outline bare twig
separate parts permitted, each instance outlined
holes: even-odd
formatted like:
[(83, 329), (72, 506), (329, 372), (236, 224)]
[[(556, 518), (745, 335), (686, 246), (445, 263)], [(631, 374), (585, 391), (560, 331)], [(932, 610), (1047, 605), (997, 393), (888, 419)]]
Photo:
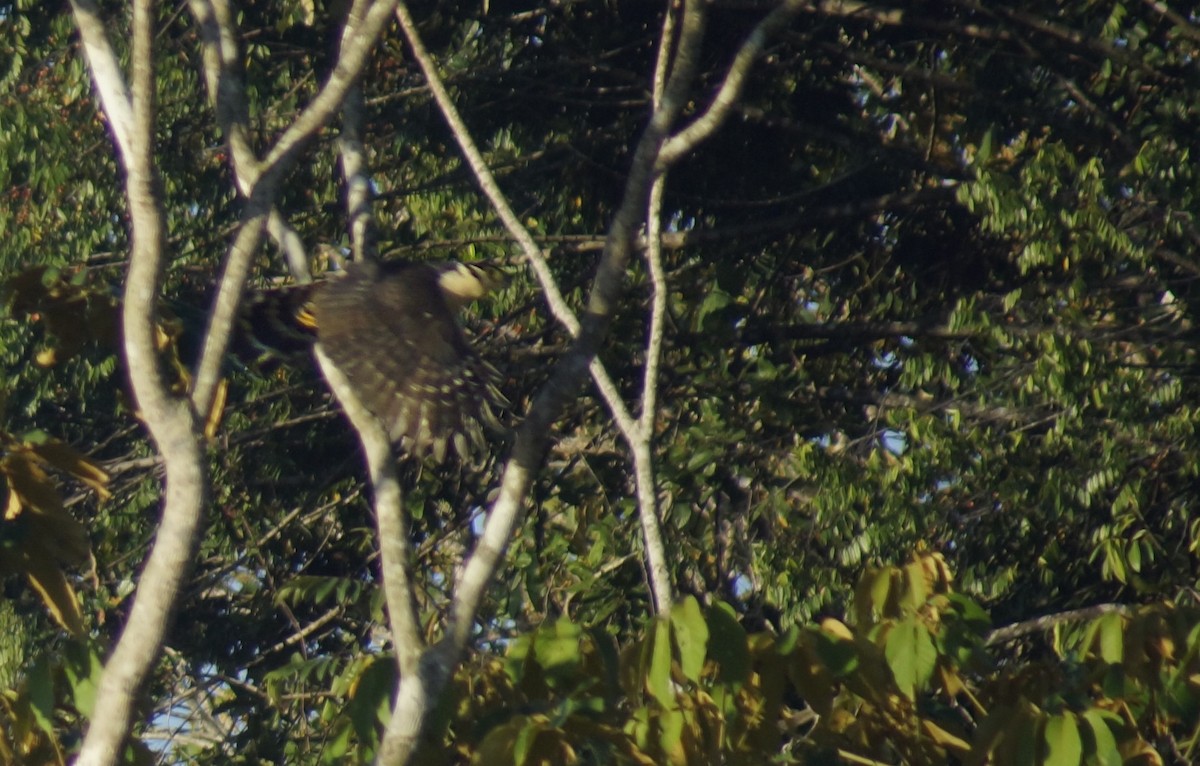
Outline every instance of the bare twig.
[[(262, 169), (251, 145), (248, 107), (239, 71), (241, 58), (238, 45), (234, 17), (226, 0), (189, 0), (189, 5), (200, 29), (203, 46), (204, 72), (207, 88), (216, 110), (218, 125), (228, 141), (235, 182), (243, 195), (249, 196)], [(272, 206), (268, 218), (268, 232), (283, 252), (293, 276), (300, 282), (312, 281), (302, 241), (280, 212)]]
[[(472, 172), (509, 234), (520, 246), (541, 286), (552, 314), (572, 336), (578, 336), (580, 329), (579, 321), (563, 296), (541, 249), (513, 211), (458, 113), (437, 72), (435, 63), (424, 47), (415, 24), (402, 3), (397, 10), (397, 16), (434, 97)], [(627, 435), (636, 433), (638, 425), (626, 406), (615, 383), (600, 360), (594, 357), (589, 364), (590, 374), (620, 432)], [(666, 63), (660, 63), (656, 70), (656, 77), (665, 77)], [(652, 591), (670, 593), (652, 584)], [(664, 567), (651, 566), (651, 571), (665, 571)]]
[[(658, 615), (666, 614), (673, 602), (672, 588), (659, 517), (652, 445), (657, 393), (657, 372), (661, 355), (666, 286), (662, 265), (662, 204), (666, 183), (665, 169), (654, 180), (650, 189), (646, 217), (647, 262), (651, 280), (652, 300), (641, 399), (640, 418), (635, 422), (614, 418), (630, 449), (634, 465), (640, 525), (642, 529), (653, 604)], [(676, 7), (670, 6), (664, 18), (652, 88), (653, 105), (657, 110), (661, 105), (673, 56), (675, 32), (679, 14)]]
[(713, 134), (729, 115), (730, 110), (739, 98), (748, 74), (771, 36), (792, 19), (807, 4), (800, 0), (785, 0), (755, 26), (751, 33), (736, 53), (730, 68), (709, 108), (686, 128), (669, 139), (664, 146), (659, 161), (664, 167), (673, 163), (691, 151), (701, 142)]
[(352, 250), (356, 259), (374, 258), (375, 252), (370, 206), (371, 191), (362, 140), (363, 98), (361, 87), (355, 86), (347, 95), (343, 110), (341, 135), (338, 142), (346, 188), (346, 202)]
[(1113, 613), (1125, 616), (1132, 614), (1134, 609), (1127, 605), (1109, 603), (1092, 606), (1049, 615), (1008, 625), (994, 630), (987, 634), (985, 641), (986, 645), (992, 646), (1032, 634), (1045, 631), (1067, 622), (1078, 622), (1095, 619), (1104, 615)]
[(657, 397), (658, 371), (661, 358), (667, 287), (659, 238), (661, 232), (662, 202), (665, 185), (665, 175), (660, 175), (652, 185), (647, 216), (647, 232), (650, 245), (646, 252), (652, 292), (651, 311), (642, 388), (640, 416), (635, 429), (621, 431), (631, 449), (636, 477), (639, 517), (645, 543), (646, 557), (656, 612), (664, 615), (674, 601), (666, 553), (659, 516), (656, 481), (653, 465), (653, 439)]

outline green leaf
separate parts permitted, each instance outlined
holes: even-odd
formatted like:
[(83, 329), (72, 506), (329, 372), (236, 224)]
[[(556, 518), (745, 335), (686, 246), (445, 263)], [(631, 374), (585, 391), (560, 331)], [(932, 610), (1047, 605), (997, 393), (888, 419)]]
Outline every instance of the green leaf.
[(1124, 623), (1123, 618), (1119, 613), (1113, 612), (1102, 616), (1098, 620), (1098, 627), (1100, 651), (1101, 658), (1106, 662), (1112, 664), (1118, 664), (1122, 662), (1124, 654)]
[(76, 642), (71, 642), (64, 653), (63, 670), (71, 691), (71, 699), (74, 706), (87, 717), (92, 717), (96, 693), (103, 670), (103, 663), (101, 657), (93, 647)]
[(981, 165), (986, 164), (992, 153), (992, 146), (994, 138), (994, 128), (990, 127), (985, 132), (979, 144), (976, 154), (975, 160), (976, 164)]
[(732, 302), (729, 294), (719, 288), (715, 288), (708, 292), (698, 308), (696, 316), (698, 322), (703, 328), (703, 323), (709, 314), (720, 310), (728, 306)]
[(544, 669), (551, 673), (573, 670), (581, 661), (580, 641), (583, 629), (566, 617), (560, 617), (551, 625), (540, 628), (535, 635), (533, 645), (535, 661)]
[(1083, 751), (1078, 722), (1074, 714), (1068, 711), (1058, 715), (1050, 716), (1046, 722), (1043, 735), (1047, 748), (1046, 756), (1043, 762), (1048, 766), (1078, 766), (1081, 760)]
[(932, 675), (937, 661), (937, 651), (933, 641), (926, 627), (914, 617), (909, 617), (893, 626), (888, 633), (885, 646), (885, 656), (900, 689), (909, 699), (915, 699), (916, 692), (924, 689)]
[(321, 753), (321, 763), (333, 764), (343, 762), (351, 748), (351, 737), (354, 729), (349, 725), (341, 724), (335, 731), (333, 735), (326, 743)]
[(670, 626), (667, 620), (655, 619), (652, 629), (647, 639), (650, 643), (650, 660), (646, 682), (649, 693), (664, 707), (669, 707), (675, 704), (673, 685), (671, 681), (671, 655)]
[[(813, 647), (817, 657), (827, 670), (837, 677), (845, 677), (854, 672), (860, 665), (859, 653), (852, 636), (848, 635), (842, 635), (840, 631), (832, 631), (823, 624), (821, 628), (813, 633), (814, 639)], [(838, 623), (840, 629), (845, 631), (845, 627)]]
[(1082, 717), (1091, 732), (1092, 744), (1090, 749), (1097, 766), (1121, 766), (1123, 761), (1115, 739), (1106, 719), (1111, 715), (1097, 708), (1093, 708), (1083, 712)]
[(517, 734), (513, 747), (513, 763), (517, 766), (524, 764), (541, 732), (546, 728), (547, 723), (543, 715), (535, 715), (527, 718)]
[(346, 711), (361, 742), (374, 742), (377, 735), (377, 727), (381, 724), (386, 723), (391, 704), (391, 696), (396, 680), (396, 665), (393, 656), (382, 655), (375, 658), (359, 674), (350, 700), (346, 706)]
[(659, 718), (660, 731), (659, 744), (663, 752), (673, 762), (677, 762), (681, 752), (681, 744), (685, 721), (685, 714), (677, 707), (672, 707), (663, 711)]
[(744, 683), (749, 677), (751, 669), (751, 661), (746, 632), (738, 622), (730, 606), (722, 602), (717, 602), (708, 608), (706, 613), (709, 636), (709, 655), (719, 666), (719, 680), (723, 683)]
[(26, 676), (32, 713), (40, 728), (48, 734), (53, 735), (54, 729), (53, 723), (54, 715), (54, 689), (52, 669), (50, 659), (44, 654), (33, 665)]
[(698, 682), (705, 662), (709, 637), (708, 627), (698, 601), (690, 594), (671, 609), (670, 622), (675, 643), (678, 650), (681, 669), (685, 678), (693, 682)]

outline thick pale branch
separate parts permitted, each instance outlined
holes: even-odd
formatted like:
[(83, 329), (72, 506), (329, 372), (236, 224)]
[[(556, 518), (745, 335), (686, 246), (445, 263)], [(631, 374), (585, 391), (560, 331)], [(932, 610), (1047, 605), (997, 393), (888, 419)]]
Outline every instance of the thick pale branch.
[(93, 0), (72, 0), (71, 5), (76, 25), (80, 32), (83, 47), (104, 112), (122, 155), (126, 156), (133, 151), (134, 121), (131, 96), (116, 55), (108, 39), (106, 30), (98, 8)]
[(360, 438), (367, 461), (374, 498), (384, 588), (394, 646), (401, 677), (415, 675), (424, 644), (417, 620), (410, 571), (412, 556), (409, 531), (403, 513), (401, 491), (390, 441), (381, 424), (360, 402), (348, 380), (332, 363), (318, 343), (315, 350), (323, 375)]
[[(215, 107), (218, 125), (228, 141), (234, 178), (240, 192), (247, 197), (252, 193), (261, 170), (250, 140), (249, 110), (240, 73), (241, 58), (233, 15), (226, 0), (190, 0), (189, 5), (201, 32), (205, 79), (210, 98)], [(302, 240), (278, 210), (272, 206), (268, 220), (268, 232), (283, 252), (293, 277), (300, 283), (311, 282), (311, 276)]]
[(360, 259), (376, 257), (370, 205), (372, 195), (362, 139), (363, 99), (361, 88), (356, 86), (347, 95), (342, 118), (342, 133), (338, 142), (344, 180), (346, 187), (346, 203), (352, 248), (355, 258)]
[(374, 48), (391, 19), (396, 5), (396, 0), (355, 0), (348, 15), (347, 28), (344, 33), (337, 63), (322, 88), (300, 115), (283, 133), (269, 151), (263, 164), (264, 173), (271, 172), (281, 163), (290, 166), (290, 162), (319, 131), (326, 126), (342, 106), (348, 92), (358, 80)]
[[(342, 132), (338, 143), (346, 189), (346, 202), (353, 255), (360, 259), (376, 257), (376, 250), (370, 205), (373, 196), (367, 167), (366, 154), (363, 143), (364, 97), (361, 86), (355, 85), (348, 92), (343, 102), (342, 117)], [(339, 42), (341, 49), (356, 44), (350, 35), (354, 28), (348, 23), (343, 26), (343, 35)]]
[(233, 14), (225, 0), (189, 0), (189, 6), (200, 29), (204, 64), (203, 70), (208, 91), (215, 107), (218, 125), (228, 141), (235, 180), (241, 193), (249, 196), (260, 172), (259, 163), (250, 140), (249, 110), (241, 78), (239, 74), (241, 57)]
[(125, 170), (133, 242), (123, 310), (125, 356), (134, 396), (143, 419), (164, 460), (166, 478), (162, 520), (126, 625), (99, 682), (93, 717), (76, 763), (85, 766), (117, 763), (133, 722), (134, 704), (159, 654), (181, 583), (188, 573), (207, 497), (207, 482), (196, 424), (187, 403), (172, 396), (160, 370), (155, 346), (156, 308), (164, 257), (165, 225), (156, 188), (153, 160), (154, 135), (153, 4), (147, 0), (135, 2), (133, 16), (132, 87), (127, 94), (111, 45), (94, 6), (86, 0), (75, 0), (72, 5), (102, 104), (112, 124)]
[[(163, 220), (155, 190), (152, 160), (153, 140), (152, 4), (146, 0), (134, 4), (133, 92), (127, 90), (97, 8), (91, 0), (74, 0), (72, 6), (100, 97), (126, 166), (134, 244), (125, 299), (125, 339), (131, 378), (140, 410), (165, 461), (166, 485), (163, 520), (125, 631), (105, 670), (98, 693), (97, 711), (77, 764), (114, 763), (132, 723), (133, 704), (160, 647), (180, 583), (187, 572), (198, 531), (207, 488), (196, 421), (186, 403), (171, 397), (159, 372), (154, 347), (154, 309), (163, 261)], [(246, 137), (246, 114), (235, 77), (236, 47), (231, 23), (218, 23), (223, 13), (228, 20), (230, 10), (224, 2), (192, 3), (207, 40), (206, 72), (235, 155), (239, 185), (248, 199), (240, 231), (232, 247), (208, 333), (193, 400), (196, 413), (208, 411), (252, 255), (257, 250), (277, 184), (307, 142), (329, 121), (359, 74), (392, 13), (392, 3), (357, 0), (351, 10), (347, 37), (356, 44), (344, 46), (331, 78), (301, 116), (278, 141), (263, 163), (256, 162)]]
[(312, 282), (312, 276), (307, 253), (303, 241), (300, 236), (284, 217), (277, 207), (272, 206), (268, 219), (267, 230), (272, 239), (281, 248), (287, 263), (289, 272), (294, 280), (299, 284), (307, 284)]
[(197, 371), (192, 393), (192, 402), (197, 412), (203, 417), (210, 407), (221, 376), (221, 368), (236, 319), (242, 291), (249, 275), (254, 255), (259, 248), (270, 205), (268, 193), (273, 196), (274, 190), (259, 186), (247, 202), (233, 243), (230, 248), (218, 286), (217, 296), (210, 311), (200, 364)]

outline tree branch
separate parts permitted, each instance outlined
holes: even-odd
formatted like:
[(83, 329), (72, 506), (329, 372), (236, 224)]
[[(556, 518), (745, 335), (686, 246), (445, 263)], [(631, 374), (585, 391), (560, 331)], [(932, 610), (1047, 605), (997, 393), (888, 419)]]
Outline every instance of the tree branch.
[[(615, 418), (622, 435), (629, 447), (634, 465), (639, 520), (642, 530), (652, 598), (656, 613), (664, 615), (669, 612), (673, 599), (670, 575), (658, 512), (657, 493), (652, 444), (657, 394), (657, 372), (661, 356), (666, 290), (665, 276), (662, 265), (662, 205), (666, 182), (665, 170), (654, 179), (650, 189), (646, 217), (646, 239), (649, 244), (646, 255), (652, 290), (651, 310), (643, 376), (640, 417), (636, 423)], [(677, 7), (671, 5), (665, 13), (652, 86), (652, 102), (656, 110), (660, 107), (668, 80), (678, 15)]]
[[(89, 765), (114, 763), (131, 726), (133, 703), (159, 651), (179, 586), (189, 567), (208, 492), (197, 423), (186, 402), (172, 398), (159, 371), (154, 342), (156, 293), (163, 267), (164, 227), (153, 171), (153, 5), (146, 0), (134, 3), (132, 91), (127, 90), (94, 0), (73, 0), (72, 7), (93, 76), (125, 165), (134, 243), (124, 305), (126, 355), (137, 404), (165, 462), (166, 480), (163, 521), (147, 563), (129, 621), (106, 668), (98, 692), (96, 709), (103, 712), (92, 723), (77, 763)], [(249, 145), (244, 105), (235, 71), (236, 47), (227, 3), (194, 1), (192, 5), (206, 38), (206, 74), (235, 157), (235, 172), (247, 201), (239, 230), (230, 251), (206, 336), (192, 399), (195, 413), (206, 413), (212, 402), (245, 280), (268, 218), (277, 185), (307, 143), (330, 119), (362, 70), (373, 47), (392, 15), (391, 1), (355, 0), (344, 37), (356, 43), (342, 48), (337, 65), (323, 89), (274, 146), (263, 163), (257, 163)]]
[[(502, 474), (499, 496), (491, 508), (482, 534), (464, 567), (454, 591), (449, 621), (443, 639), (424, 655), (420, 675), (401, 679), (397, 692), (397, 698), (381, 744), (377, 764), (401, 764), (412, 754), (431, 701), (441, 690), (470, 639), (480, 603), (507, 548), (533, 474), (539, 464), (553, 423), (574, 396), (608, 329), (631, 252), (634, 237), (644, 213), (661, 146), (682, 107), (695, 70), (704, 19), (701, 0), (687, 0), (675, 60), (660, 106), (655, 108), (635, 150), (621, 203), (611, 224), (587, 306), (587, 311), (571, 349), (565, 354), (535, 400), (516, 437), (513, 452)], [(402, 3), (396, 13), (411, 44), (415, 37), (415, 24)], [(430, 75), (430, 60), (421, 46), (419, 60)], [(522, 247), (533, 246), (526, 233)]]
[[(215, 108), (218, 126), (227, 138), (230, 149), (231, 164), (238, 189), (244, 196), (250, 196), (261, 169), (250, 140), (249, 112), (241, 77), (239, 73), (241, 57), (233, 14), (225, 0), (189, 0), (189, 5), (200, 30), (204, 63), (203, 71), (209, 96)], [(280, 212), (272, 205), (268, 220), (268, 232), (283, 252), (293, 277), (303, 284), (312, 280), (302, 241)]]
[[(250, 185), (242, 191), (249, 197), (242, 224), (253, 226), (256, 232), (243, 241), (240, 236), (231, 250), (210, 319), (192, 398), (198, 412), (207, 412), (220, 377), (220, 371), (257, 241), (249, 238), (261, 236), (261, 226), (265, 221), (278, 186), (309, 141), (330, 122), (360, 75), (375, 45), (391, 18), (395, 0), (355, 0), (349, 14), (337, 63), (325, 84), (296, 120), (281, 135), (254, 172), (246, 170), (240, 183)], [(223, 51), (221, 77), (230, 77), (229, 65)], [(218, 89), (220, 93), (237, 92), (227, 87)], [(254, 249), (238, 245), (254, 243)]]
[(374, 504), (381, 557), (383, 584), (398, 667), (402, 678), (415, 675), (424, 644), (419, 627), (410, 573), (412, 554), (409, 531), (403, 512), (401, 491), (390, 441), (379, 420), (362, 405), (348, 380), (327, 357), (319, 343), (315, 348), (316, 357), (326, 380), (360, 438), (368, 466), (371, 485), (375, 491)]
[(662, 203), (665, 186), (665, 174), (659, 176), (651, 187), (647, 218), (647, 238), (650, 244), (646, 252), (652, 291), (649, 329), (645, 357), (640, 416), (634, 429), (622, 429), (622, 434), (630, 447), (634, 462), (640, 523), (642, 527), (651, 586), (656, 613), (667, 614), (674, 600), (666, 553), (659, 516), (656, 481), (653, 465), (653, 440), (657, 401), (658, 371), (661, 359), (667, 288), (666, 278), (662, 263), (662, 249), (659, 241), (662, 225)]
[[(541, 285), (552, 314), (574, 337), (580, 334), (579, 321), (563, 297), (541, 250), (511, 208), (457, 111), (436, 70), (436, 65), (423, 44), (413, 19), (403, 3), (397, 7), (397, 17), (440, 109), (470, 168), (505, 228), (522, 249)], [(593, 357), (589, 364), (590, 373), (620, 432), (626, 435), (634, 455), (639, 454), (633, 443), (638, 439), (638, 426), (623, 401), (618, 389), (600, 360)], [(663, 34), (663, 43), (655, 73), (655, 89), (661, 93), (665, 90), (669, 66), (674, 14), (668, 14)], [(652, 561), (651, 571), (655, 573), (652, 589), (670, 605), (669, 582), (663, 560)], [(660, 540), (655, 549), (661, 551), (661, 535), (657, 533), (657, 515), (652, 509), (649, 514), (643, 514), (643, 525), (649, 519), (654, 519), (654, 530), (648, 532), (649, 538)], [(643, 462), (641, 487), (648, 481), (653, 485), (653, 472), (644, 470), (650, 463)], [(659, 597), (658, 606), (663, 607), (664, 601)]]
[(338, 142), (346, 188), (346, 203), (352, 250), (356, 259), (374, 258), (376, 254), (375, 242), (371, 225), (371, 190), (362, 139), (363, 97), (361, 87), (355, 86), (347, 95), (343, 110), (342, 133)]
[(683, 130), (670, 138), (664, 146), (659, 161), (662, 166), (670, 165), (690, 152), (700, 143), (715, 133), (728, 116), (732, 107), (737, 103), (748, 75), (769, 39), (795, 16), (806, 4), (802, 0), (785, 0), (759, 22), (737, 52), (728, 72), (708, 109)]
[(189, 570), (208, 491), (197, 425), (185, 401), (172, 397), (159, 367), (155, 343), (158, 290), (164, 262), (165, 224), (157, 192), (153, 159), (154, 137), (153, 3), (143, 0), (133, 3), (132, 89), (127, 92), (99, 14), (91, 0), (72, 0), (72, 7), (104, 111), (109, 116), (126, 172), (126, 192), (129, 203), (132, 247), (123, 311), (125, 357), (137, 407), (164, 460), (166, 473), (163, 517), (127, 622), (101, 676), (92, 719), (76, 764), (92, 766), (117, 763), (132, 725), (134, 703), (160, 651), (181, 583)]
[(1076, 609), (1023, 621), (992, 630), (985, 636), (985, 645), (992, 646), (1039, 632), (1043, 632), (1063, 623), (1092, 620), (1107, 614), (1115, 613), (1124, 616), (1132, 614), (1134, 609), (1128, 605), (1108, 603)]

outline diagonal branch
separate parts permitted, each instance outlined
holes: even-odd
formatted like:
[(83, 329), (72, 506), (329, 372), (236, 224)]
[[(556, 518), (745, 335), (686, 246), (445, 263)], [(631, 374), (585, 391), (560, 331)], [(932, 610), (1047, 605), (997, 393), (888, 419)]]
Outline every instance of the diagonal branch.
[[(239, 69), (241, 58), (233, 15), (226, 0), (188, 0), (191, 11), (199, 27), (204, 64), (203, 71), (209, 96), (214, 105), (219, 129), (227, 138), (235, 181), (240, 192), (248, 197), (252, 192), (255, 180), (261, 172), (260, 164), (251, 144), (249, 110)], [(273, 205), (268, 217), (268, 231), (283, 252), (293, 275), (300, 282), (311, 281), (307, 260), (299, 237)]]
[[(337, 63), (321, 90), (269, 150), (255, 172), (246, 171), (247, 178), (239, 183), (249, 183), (247, 211), (243, 221), (257, 221), (260, 215), (265, 219), (278, 187), (305, 147), (332, 119), (361, 74), (375, 45), (392, 17), (395, 0), (355, 0), (349, 12)], [(235, 247), (230, 253), (210, 318), (192, 397), (197, 412), (208, 412), (220, 377), (221, 364), (226, 352), (254, 250)], [(231, 77), (232, 73), (221, 51), (221, 77)]]
[[(439, 75), (432, 57), (425, 48), (415, 23), (402, 3), (397, 10), (398, 19), (437, 104), (474, 176), (505, 228), (521, 248), (539, 281), (552, 314), (572, 336), (578, 336), (580, 329), (579, 321), (563, 296), (542, 251), (512, 209), (472, 138)], [(589, 364), (589, 371), (620, 432), (628, 436), (637, 433), (638, 424), (623, 401), (618, 388), (601, 361), (594, 357)], [(670, 592), (662, 587), (667, 582), (665, 565), (652, 560), (651, 571), (665, 574), (661, 577), (652, 577), (652, 591), (661, 594)], [(663, 55), (655, 77), (665, 83), (668, 55)], [(656, 597), (656, 601), (660, 606), (663, 602)], [(669, 45), (662, 50), (669, 51)]]
[[(554, 423), (573, 398), (607, 332), (655, 174), (659, 151), (683, 104), (694, 73), (703, 26), (702, 0), (687, 0), (671, 73), (664, 93), (638, 143), (617, 214), (611, 224), (587, 306), (587, 310), (571, 349), (559, 360), (551, 376), (534, 401), (516, 436), (513, 452), (503, 471), (498, 498), (491, 507), (482, 535), (464, 567), (454, 592), (449, 619), (443, 639), (423, 656), (419, 675), (401, 678), (393, 710), (381, 742), (377, 764), (404, 764), (413, 752), (432, 700), (442, 690), (470, 639), (482, 598), (503, 558)], [(411, 44), (416, 39), (414, 22), (402, 3), (396, 13)], [(422, 67), (431, 65), (426, 53)]]
[(126, 357), (138, 406), (164, 460), (166, 478), (163, 519), (125, 629), (102, 676), (95, 709), (103, 712), (94, 719), (77, 762), (89, 766), (115, 762), (132, 725), (134, 702), (160, 649), (179, 587), (188, 570), (208, 493), (201, 444), (193, 412), (206, 413), (211, 404), (251, 260), (269, 219), (276, 188), (305, 145), (330, 120), (362, 69), (392, 14), (391, 1), (356, 0), (351, 9), (346, 34), (356, 44), (344, 46), (330, 79), (296, 122), (285, 131), (262, 163), (256, 162), (245, 131), (244, 100), (239, 100), (233, 73), (236, 59), (232, 25), (214, 22), (230, 10), (223, 0), (193, 3), (208, 43), (206, 72), (235, 155), (236, 174), (247, 201), (241, 225), (230, 252), (206, 337), (192, 404), (172, 397), (159, 371), (154, 342), (155, 308), (164, 257), (164, 220), (156, 190), (153, 162), (153, 4), (146, 0), (134, 3), (132, 87), (127, 87), (94, 0), (73, 0), (72, 8), (100, 98), (125, 165), (133, 243), (124, 309)]
[(659, 161), (664, 167), (672, 164), (694, 149), (698, 144), (712, 135), (728, 117), (733, 106), (737, 103), (752, 66), (761, 54), (768, 40), (794, 17), (807, 4), (802, 0), (785, 0), (757, 24), (735, 55), (728, 72), (708, 109), (684, 129), (675, 135), (664, 145)]
[(384, 592), (388, 608), (391, 632), (401, 678), (416, 675), (418, 663), (424, 644), (418, 622), (410, 572), (413, 555), (408, 527), (402, 511), (402, 495), (390, 441), (379, 420), (362, 405), (347, 379), (328, 358), (318, 343), (315, 353), (323, 374), (361, 440), (373, 489)]
[(346, 203), (352, 249), (355, 259), (375, 258), (376, 253), (370, 205), (372, 196), (362, 138), (363, 110), (363, 95), (360, 87), (355, 86), (347, 95), (343, 110), (342, 131), (338, 144), (346, 190)]
[(122, 157), (128, 157), (134, 150), (133, 144), (135, 130), (132, 97), (116, 55), (108, 39), (107, 32), (98, 7), (93, 0), (72, 0), (71, 6), (76, 25), (80, 32), (83, 47), (101, 103)]

